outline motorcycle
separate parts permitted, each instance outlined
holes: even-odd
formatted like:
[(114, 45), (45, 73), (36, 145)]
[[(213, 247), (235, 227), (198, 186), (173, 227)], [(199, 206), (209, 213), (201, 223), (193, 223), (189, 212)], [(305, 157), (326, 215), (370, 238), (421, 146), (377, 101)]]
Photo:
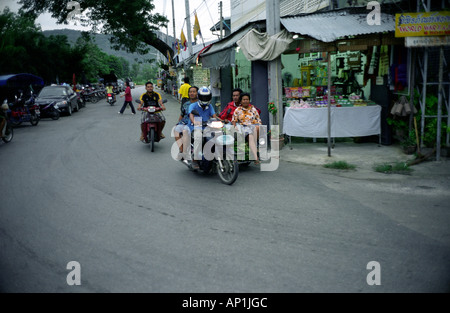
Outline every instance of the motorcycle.
[(12, 126), (17, 126), (24, 122), (30, 122), (32, 126), (36, 126), (39, 121), (39, 117), (40, 113), (39, 106), (35, 104), (35, 100), (32, 92), (30, 98), (26, 102), (23, 98), (23, 92), (18, 96), (20, 97), (15, 96), (15, 102), (10, 105), (10, 111), (8, 115), (8, 119)]
[(112, 93), (108, 93), (107, 96), (107, 101), (112, 107), (116, 101), (115, 98), (115, 97)]
[(86, 104), (82, 96), (80, 91), (76, 91), (77, 99), (78, 104), (79, 108), (85, 107), (86, 105)]
[[(149, 106), (142, 109), (142, 122), (144, 126), (142, 128), (144, 135), (144, 143), (149, 144), (153, 153), (154, 151), (154, 146), (155, 142), (159, 142), (162, 139), (159, 134), (160, 134), (161, 123), (163, 122), (161, 115), (156, 113), (161, 112), (162, 108), (154, 106)], [(135, 100), (136, 103), (140, 103), (140, 100)], [(163, 102), (164, 103), (168, 102), (166, 98)]]
[(86, 87), (82, 87), (82, 89), (80, 93), (81, 99), (85, 102), (90, 102), (94, 103), (98, 102), (100, 98), (95, 90), (87, 86)]
[[(211, 119), (208, 121), (202, 123), (203, 132), (202, 141), (202, 153), (197, 157), (202, 159), (198, 161), (199, 169), (205, 173), (217, 173), (222, 183), (229, 185), (232, 185), (238, 177), (239, 171), (239, 165), (234, 152), (234, 136), (227, 134), (223, 122), (217, 119)], [(191, 160), (195, 160), (194, 141), (194, 132), (191, 135)], [(190, 170), (195, 170), (192, 161), (188, 160), (181, 160)], [(195, 115), (198, 115), (198, 111), (194, 110), (191, 112)]]

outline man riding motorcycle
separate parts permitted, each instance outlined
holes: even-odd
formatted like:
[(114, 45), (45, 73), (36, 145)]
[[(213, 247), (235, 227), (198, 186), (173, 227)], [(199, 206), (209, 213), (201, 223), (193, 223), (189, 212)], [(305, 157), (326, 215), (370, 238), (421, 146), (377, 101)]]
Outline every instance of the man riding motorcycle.
[[(154, 87), (152, 82), (147, 82), (145, 85), (146, 89), (146, 93), (142, 94), (140, 98), (141, 102), (136, 110), (141, 110), (144, 108), (151, 106), (160, 107), (164, 111), (166, 109), (163, 103), (161, 95), (153, 90)], [(159, 135), (161, 139), (166, 137), (162, 134), (162, 130), (165, 125), (165, 118), (162, 112), (157, 112), (161, 115), (162, 121), (160, 126)], [(144, 114), (141, 123), (141, 135), (140, 140), (143, 141), (145, 140), (144, 135), (145, 131)]]
[[(189, 117), (191, 122), (189, 126), (191, 133), (193, 132), (194, 136), (194, 158), (192, 166), (195, 170), (199, 168), (198, 162), (199, 156), (202, 150), (202, 139), (203, 135), (202, 132), (203, 128), (202, 126), (202, 122), (206, 122), (212, 117), (217, 118), (213, 107), (210, 103), (212, 98), (212, 94), (210, 89), (206, 87), (201, 87), (198, 91), (198, 102), (192, 103), (189, 108)], [(198, 115), (194, 115), (192, 112), (195, 110)]]

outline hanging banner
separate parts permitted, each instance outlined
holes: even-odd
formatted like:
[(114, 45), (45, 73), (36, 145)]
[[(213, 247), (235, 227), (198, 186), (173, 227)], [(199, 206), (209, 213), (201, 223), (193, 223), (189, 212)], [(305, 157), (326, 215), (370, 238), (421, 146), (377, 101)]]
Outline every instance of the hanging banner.
[(439, 12), (404, 13), (396, 14), (395, 33), (395, 37), (424, 36), (433, 36), (450, 35), (450, 11), (441, 11)]

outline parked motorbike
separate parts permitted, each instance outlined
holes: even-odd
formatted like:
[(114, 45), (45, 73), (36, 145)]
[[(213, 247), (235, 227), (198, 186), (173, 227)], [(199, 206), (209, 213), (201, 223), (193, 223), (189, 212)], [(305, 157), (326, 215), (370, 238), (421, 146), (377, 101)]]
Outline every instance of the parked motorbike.
[(81, 95), (81, 92), (80, 91), (76, 91), (77, 97), (78, 107), (81, 108), (86, 106), (86, 103)]
[(10, 111), (8, 115), (8, 119), (12, 126), (17, 126), (24, 122), (30, 122), (32, 126), (36, 126), (39, 121), (39, 117), (40, 113), (39, 106), (35, 104), (35, 101), (33, 93), (31, 93), (31, 97), (27, 100), (24, 100), (23, 93), (20, 93), (19, 97), (15, 96), (15, 102), (12, 104), (10, 104)]
[(89, 102), (96, 103), (98, 102), (100, 98), (97, 92), (93, 89), (87, 86), (86, 87), (82, 87), (82, 89), (80, 93), (81, 97), (84, 102)]
[[(233, 184), (237, 179), (239, 172), (239, 164), (235, 157), (234, 148), (234, 136), (227, 134), (223, 122), (217, 119), (211, 119), (207, 122), (203, 122), (202, 151), (201, 156), (197, 156), (202, 159), (197, 161), (201, 171), (205, 173), (217, 173), (222, 183), (229, 185)], [(194, 132), (191, 135), (191, 160), (196, 160), (195, 159), (194, 144)], [(189, 169), (194, 170), (192, 163), (190, 160), (184, 160), (182, 161)], [(192, 112), (195, 116), (199, 114), (194, 109)]]
[[(160, 134), (161, 123), (163, 122), (161, 115), (156, 113), (161, 112), (162, 108), (154, 106), (150, 106), (142, 109), (142, 122), (144, 125), (143, 129), (144, 133), (144, 143), (149, 144), (153, 153), (154, 151), (154, 146), (155, 142), (159, 142), (162, 139), (159, 134)], [(135, 100), (136, 103), (140, 103), (140, 100)], [(168, 102), (166, 98), (163, 102), (164, 103)]]

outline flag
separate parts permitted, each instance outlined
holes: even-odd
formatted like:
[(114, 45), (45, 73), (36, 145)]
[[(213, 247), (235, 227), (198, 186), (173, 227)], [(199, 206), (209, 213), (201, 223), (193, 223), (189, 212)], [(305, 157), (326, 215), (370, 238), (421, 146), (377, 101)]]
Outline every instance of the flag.
[(180, 52), (180, 43), (178, 39), (174, 39), (176, 40), (173, 43), (173, 47), (174, 55), (176, 52), (177, 56)]
[(202, 37), (201, 31), (199, 23), (196, 12), (195, 14), (195, 18), (194, 29), (194, 40), (199, 34)]
[(187, 42), (186, 38), (184, 34), (184, 32), (182, 29), (181, 34), (181, 44), (184, 48), (184, 51), (186, 51), (187, 47)]
[(172, 62), (171, 55), (169, 51), (170, 50), (167, 50), (168, 62), (168, 64), (171, 64)]

